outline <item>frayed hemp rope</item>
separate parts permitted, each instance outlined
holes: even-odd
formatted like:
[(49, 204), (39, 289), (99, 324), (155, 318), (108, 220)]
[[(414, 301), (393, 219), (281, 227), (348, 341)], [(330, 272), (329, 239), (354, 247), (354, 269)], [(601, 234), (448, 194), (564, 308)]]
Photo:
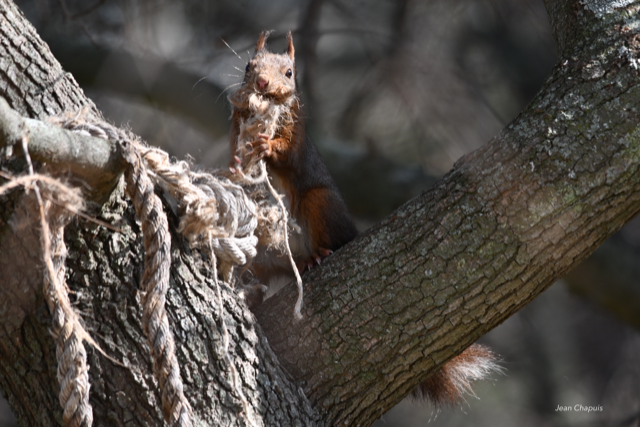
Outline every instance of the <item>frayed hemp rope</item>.
[(45, 273), (43, 279), (43, 294), (52, 317), (50, 332), (56, 342), (57, 378), (60, 384), (59, 401), (63, 409), (63, 422), (66, 427), (91, 427), (93, 417), (89, 399), (89, 390), (88, 367), (86, 361), (86, 351), (82, 342), (86, 341), (107, 358), (119, 365), (119, 363), (104, 352), (81, 324), (80, 318), (71, 305), (65, 280), (65, 261), (67, 252), (63, 236), (64, 227), (74, 215), (83, 215), (80, 211), (84, 203), (79, 191), (68, 186), (56, 179), (42, 174), (33, 174), (15, 177), (5, 173), (0, 173), (8, 182), (0, 187), (0, 195), (19, 187), (23, 187), (28, 191), (33, 190), (36, 200), (35, 202), (39, 217)]
[(231, 374), (233, 388), (242, 404), (243, 411), (241, 415), (249, 426), (257, 425), (248, 402), (243, 392), (237, 370), (229, 354), (229, 335), (224, 316), (224, 310), (220, 286), (218, 282), (218, 260), (220, 260), (222, 276), (227, 283), (231, 283), (234, 265), (243, 265), (256, 256), (256, 247), (258, 240), (254, 233), (258, 225), (256, 204), (247, 197), (242, 187), (208, 173), (199, 173), (191, 170), (187, 162), (182, 161), (172, 162), (164, 151), (156, 148), (136, 145), (136, 149), (147, 166), (147, 172), (151, 178), (174, 197), (181, 209), (179, 231), (187, 238), (193, 247), (198, 247), (207, 252), (210, 257), (218, 302), (223, 340), (222, 355)]
[(175, 345), (165, 308), (166, 293), (169, 287), (169, 277), (171, 261), (170, 249), (171, 240), (168, 228), (168, 222), (159, 197), (155, 195), (153, 184), (147, 175), (144, 164), (135, 149), (130, 143), (122, 142), (123, 156), (129, 165), (124, 174), (127, 184), (126, 190), (141, 221), (145, 248), (145, 265), (142, 281), (142, 287), (144, 291), (142, 324), (152, 352), (154, 374), (160, 385), (163, 415), (166, 421), (172, 425), (184, 427), (191, 427), (191, 408), (184, 394), (178, 361), (175, 355)]
[[(50, 310), (52, 314), (52, 322), (50, 332), (56, 341), (56, 355), (58, 362), (57, 377), (60, 384), (59, 400), (63, 410), (63, 423), (69, 427), (87, 427), (92, 425), (93, 417), (92, 408), (89, 402), (89, 393), (90, 387), (88, 373), (87, 356), (83, 341), (86, 331), (79, 328), (80, 324), (77, 314), (72, 310), (64, 282), (65, 272), (66, 247), (64, 243), (64, 223), (56, 220), (49, 216), (52, 223), (49, 255), (45, 253), (45, 257), (50, 256), (50, 261), (46, 260), (49, 273), (45, 279), (44, 293)], [(43, 237), (49, 230), (43, 229)], [(42, 246), (47, 247), (46, 238)], [(41, 219), (45, 216), (42, 208)]]
[[(171, 195), (178, 203), (180, 223), (177, 230), (186, 237), (192, 247), (209, 248), (211, 244), (215, 254), (219, 259), (222, 276), (227, 283), (232, 283), (233, 267), (237, 265), (244, 265), (256, 256), (258, 218), (266, 215), (258, 213), (260, 209), (241, 186), (233, 183), (223, 176), (218, 176), (213, 173), (193, 171), (189, 162), (170, 160), (168, 154), (161, 149), (146, 146), (134, 135), (116, 128), (105, 122), (85, 122), (85, 114), (82, 110), (78, 113), (49, 119), (50, 121), (66, 129), (96, 137), (118, 141), (129, 141), (139, 154), (144, 162), (149, 177)], [(274, 230), (266, 230), (271, 234), (279, 234)]]
[(211, 249), (220, 262), (220, 269), (225, 282), (232, 283), (233, 266), (244, 265), (257, 255), (256, 248), (258, 239), (254, 232), (258, 226), (257, 207), (254, 201), (248, 197), (242, 187), (222, 177), (216, 177), (210, 173), (193, 171), (188, 163), (183, 161), (170, 161), (168, 154), (157, 148), (138, 145), (137, 148), (148, 167), (152, 179), (175, 198), (180, 208), (180, 222), (178, 231), (185, 236), (193, 247)]
[[(65, 282), (65, 270), (66, 248), (63, 237), (64, 227), (72, 217), (69, 212), (78, 211), (84, 203), (79, 193), (52, 178), (34, 173), (33, 167), (28, 150), (28, 134), (22, 136), (22, 146), (28, 167), (29, 175), (17, 178), (0, 187), (0, 194), (19, 186), (33, 190), (39, 215), (45, 272), (43, 279), (43, 294), (52, 317), (50, 332), (56, 342), (56, 356), (58, 364), (57, 377), (60, 384), (59, 401), (63, 409), (63, 422), (66, 427), (91, 427), (93, 420), (92, 408), (89, 402), (89, 391), (90, 387), (88, 374), (87, 355), (82, 340), (88, 341), (102, 351), (85, 330), (70, 303)], [(39, 182), (50, 195), (45, 201), (38, 186)]]
[[(130, 160), (130, 167), (127, 173), (128, 191), (143, 225), (143, 233), (145, 237), (145, 271), (143, 282), (151, 263), (161, 266), (162, 260), (149, 257), (148, 238), (144, 230), (147, 220), (143, 218), (144, 210), (152, 195), (157, 208), (154, 215), (163, 215), (159, 198), (154, 193), (150, 178), (176, 199), (180, 212), (180, 223), (179, 230), (189, 241), (192, 246), (204, 249), (211, 257), (217, 283), (217, 265), (216, 258), (220, 259), (223, 278), (230, 284), (234, 265), (245, 264), (256, 255), (257, 238), (255, 232), (258, 222), (257, 206), (246, 194), (243, 188), (220, 176), (192, 171), (188, 163), (171, 161), (166, 153), (159, 149), (145, 146), (133, 135), (116, 128), (105, 122), (85, 122), (86, 113), (80, 113), (49, 119), (53, 123), (63, 128), (92, 136), (119, 141)], [(228, 332), (223, 320), (222, 327), (223, 337), (227, 337), (227, 344), (222, 348), (233, 377), (233, 385), (242, 403), (248, 423), (255, 425), (249, 411), (249, 407), (237, 378), (237, 373), (228, 353)], [(173, 338), (167, 324), (156, 340), (152, 339), (150, 330), (148, 337), (151, 346), (156, 345), (158, 340), (171, 339), (171, 354), (173, 354)], [(177, 382), (170, 388), (182, 390), (179, 371), (173, 370), (172, 380)], [(168, 370), (157, 370), (154, 355), (154, 373), (161, 386), (166, 383), (165, 378), (158, 377)], [(146, 187), (145, 195), (134, 199), (140, 191), (136, 186), (142, 178)], [(170, 255), (168, 249), (164, 249), (167, 272), (170, 265)], [(163, 389), (162, 393), (164, 414), (164, 400), (167, 393)], [(164, 308), (164, 294), (160, 300)]]
[(145, 248), (145, 257), (142, 287), (144, 291), (142, 325), (152, 353), (154, 375), (160, 387), (163, 418), (172, 425), (182, 427), (191, 427), (191, 408), (184, 394), (179, 364), (175, 355), (175, 344), (165, 310), (166, 293), (169, 287), (170, 257), (170, 238), (167, 221), (160, 199), (154, 194), (154, 186), (147, 175), (144, 164), (135, 147), (130, 141), (133, 137), (106, 123), (90, 123), (84, 121), (85, 111), (81, 110), (76, 114), (50, 118), (49, 121), (63, 128), (88, 135), (120, 142), (123, 156), (128, 165), (125, 174), (127, 185), (126, 190), (141, 221)]

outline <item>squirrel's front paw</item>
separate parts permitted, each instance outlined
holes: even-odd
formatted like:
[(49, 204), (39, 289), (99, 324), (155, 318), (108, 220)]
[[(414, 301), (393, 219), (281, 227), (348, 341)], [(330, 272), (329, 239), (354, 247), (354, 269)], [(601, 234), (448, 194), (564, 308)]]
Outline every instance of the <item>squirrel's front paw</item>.
[(265, 134), (258, 134), (258, 138), (249, 144), (251, 146), (251, 150), (247, 154), (257, 159), (261, 159), (270, 156), (271, 150), (269, 143), (269, 136)]

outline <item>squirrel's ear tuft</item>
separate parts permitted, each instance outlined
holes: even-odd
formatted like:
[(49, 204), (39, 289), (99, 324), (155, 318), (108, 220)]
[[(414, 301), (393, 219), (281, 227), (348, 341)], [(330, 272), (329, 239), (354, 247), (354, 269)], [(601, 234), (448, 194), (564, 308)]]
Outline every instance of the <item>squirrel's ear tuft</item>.
[(287, 34), (287, 49), (286, 53), (288, 54), (292, 61), (295, 61), (294, 58), (295, 51), (292, 38), (292, 34), (290, 30)]
[(269, 31), (263, 31), (260, 35), (256, 44), (255, 50), (255, 54), (256, 53), (266, 48), (266, 42), (269, 35), (274, 31), (272, 30)]

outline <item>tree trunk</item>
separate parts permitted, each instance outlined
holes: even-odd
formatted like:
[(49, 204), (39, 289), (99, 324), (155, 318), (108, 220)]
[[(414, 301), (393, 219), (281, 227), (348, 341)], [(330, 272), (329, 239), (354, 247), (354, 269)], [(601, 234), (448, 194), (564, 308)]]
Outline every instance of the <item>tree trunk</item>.
[[(185, 391), (194, 411), (195, 425), (316, 425), (319, 418), (297, 386), (287, 377), (269, 348), (253, 316), (230, 287), (222, 285), (223, 308), (219, 308), (208, 260), (190, 250), (184, 238), (172, 232), (171, 289), (167, 296), (167, 310), (174, 335)], [(134, 211), (120, 186), (106, 204), (92, 213), (122, 230), (118, 233), (84, 220), (77, 220), (65, 228), (65, 240), (68, 248), (67, 279), (75, 309), (80, 313), (88, 331), (105, 351), (121, 364), (113, 363), (88, 346), (93, 414), (95, 426), (119, 425), (142, 426), (165, 425), (160, 408), (159, 388), (152, 374), (150, 350), (142, 330), (139, 286), (144, 253), (141, 230)], [(0, 323), (3, 327), (0, 333), (0, 384), (22, 426), (62, 425), (62, 411), (59, 402), (55, 344), (49, 333), (51, 320), (43, 296), (42, 254), (37, 216), (26, 207), (22, 192), (13, 192), (0, 205)], [(0, 46), (2, 93), (12, 107), (25, 116), (39, 118), (89, 106), (92, 117), (100, 117), (98, 112), (69, 74), (65, 73), (19, 10), (9, 1), (0, 1)], [(222, 318), (230, 337), (229, 356), (241, 378), (242, 391), (249, 404), (253, 424), (242, 415), (243, 407), (223, 352)], [(167, 209), (171, 230), (175, 231), (177, 223), (171, 211)], [(8, 166), (17, 169), (24, 164), (12, 158)]]
[[(439, 367), (534, 298), (585, 257), (640, 210), (640, 137), (638, 105), (640, 94), (638, 66), (640, 6), (624, 2), (566, 0), (546, 3), (562, 58), (534, 101), (499, 135), (482, 148), (460, 160), (439, 183), (338, 252), (305, 277), (304, 319), (294, 320), (295, 287), (290, 286), (261, 306), (255, 319), (229, 286), (221, 285), (224, 307), (218, 306), (208, 262), (175, 232), (176, 219), (167, 207), (172, 241), (171, 289), (167, 295), (167, 311), (175, 338), (182, 379), (198, 425), (369, 425)], [(91, 403), (96, 425), (163, 425), (158, 388), (152, 374), (150, 353), (142, 332), (139, 287), (143, 257), (141, 232), (132, 207), (119, 187), (96, 215), (123, 230), (118, 233), (80, 219), (66, 227), (67, 279), (75, 306), (98, 344), (122, 366), (90, 350)], [(61, 425), (54, 341), (49, 334), (50, 315), (43, 300), (40, 231), (21, 191), (3, 197), (0, 207), (0, 319), (0, 383), (22, 425)], [(7, 0), (0, 1), (0, 93), (23, 115), (37, 119), (86, 106), (98, 118), (95, 107), (62, 69), (15, 6)], [(249, 405), (246, 411), (223, 354), (222, 319), (231, 337), (230, 357), (241, 378), (242, 391)], [(16, 171), (21, 162), (11, 157), (4, 165)]]

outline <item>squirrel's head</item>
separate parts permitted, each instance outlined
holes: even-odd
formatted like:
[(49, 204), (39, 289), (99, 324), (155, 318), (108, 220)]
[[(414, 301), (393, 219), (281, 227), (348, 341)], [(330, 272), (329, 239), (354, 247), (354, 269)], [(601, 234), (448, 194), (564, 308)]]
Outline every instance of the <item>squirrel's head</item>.
[(246, 66), (243, 86), (252, 91), (278, 99), (285, 99), (296, 95), (297, 91), (297, 86), (294, 50), (293, 42), (291, 32), (287, 33), (287, 48), (284, 54), (276, 54), (269, 51), (266, 46), (266, 40), (272, 31), (263, 31), (260, 35), (256, 44), (254, 56), (249, 61)]

